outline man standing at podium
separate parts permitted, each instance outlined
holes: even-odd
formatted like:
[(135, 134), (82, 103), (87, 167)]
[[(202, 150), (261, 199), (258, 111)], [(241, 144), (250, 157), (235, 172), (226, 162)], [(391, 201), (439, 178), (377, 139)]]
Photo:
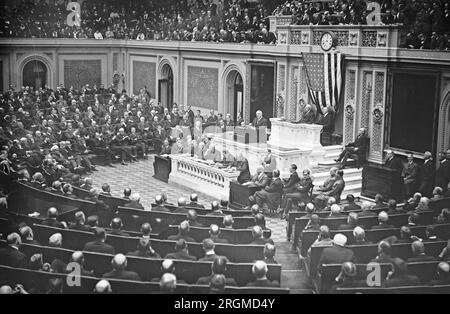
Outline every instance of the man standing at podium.
[(253, 121), (252, 124), (252, 126), (256, 128), (259, 127), (268, 126), (268, 122), (266, 118), (263, 117), (263, 113), (261, 110), (257, 110), (259, 111), (256, 111), (256, 116)]
[(403, 164), (401, 160), (395, 156), (394, 152), (391, 150), (389, 150), (386, 152), (386, 156), (385, 167), (396, 170), (400, 173), (403, 171)]

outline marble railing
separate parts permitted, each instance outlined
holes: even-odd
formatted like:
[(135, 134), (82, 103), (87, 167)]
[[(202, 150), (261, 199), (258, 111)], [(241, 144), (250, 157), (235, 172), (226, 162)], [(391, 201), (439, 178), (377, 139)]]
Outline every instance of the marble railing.
[(205, 161), (191, 157), (187, 155), (171, 155), (172, 165), (172, 171), (170, 175), (169, 181), (175, 183), (179, 184), (191, 189), (205, 194), (218, 199), (228, 200), (229, 194), (230, 182), (237, 179), (239, 172), (232, 170), (221, 169), (217, 167), (211, 162)]

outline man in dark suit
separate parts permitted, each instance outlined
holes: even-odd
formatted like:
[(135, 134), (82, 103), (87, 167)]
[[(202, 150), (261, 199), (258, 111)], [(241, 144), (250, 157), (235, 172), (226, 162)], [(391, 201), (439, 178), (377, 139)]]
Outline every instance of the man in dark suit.
[(402, 173), (403, 169), (403, 162), (398, 158), (397, 158), (392, 150), (388, 150), (386, 153), (385, 167), (387, 167), (391, 169), (396, 170), (400, 173)]
[(180, 239), (176, 241), (175, 246), (175, 251), (176, 252), (167, 254), (164, 258), (166, 259), (183, 260), (187, 260), (194, 261), (198, 259), (194, 256), (189, 255), (188, 250), (187, 242), (183, 239)]
[(197, 211), (193, 209), (189, 209), (188, 213), (187, 214), (187, 219), (189, 223), (190, 227), (204, 227), (203, 224), (198, 221), (198, 216)]
[(256, 261), (252, 267), (252, 272), (256, 279), (255, 281), (251, 282), (246, 285), (248, 287), (279, 287), (280, 285), (281, 284), (277, 281), (270, 281), (267, 277), (268, 268), (266, 263), (263, 261)]
[[(215, 248), (215, 243), (210, 239), (206, 239), (204, 240), (203, 241), (203, 249), (205, 253), (204, 257), (200, 258), (199, 261), (206, 261), (213, 262), (216, 257), (220, 257), (218, 254), (217, 256), (214, 250)], [(225, 257), (224, 258), (228, 260), (227, 261), (229, 260)]]
[(151, 247), (150, 239), (146, 238), (141, 238), (138, 243), (137, 248), (137, 250), (132, 252), (127, 253), (127, 256), (139, 257), (146, 258), (158, 259), (161, 258), (159, 254)]
[(437, 271), (437, 279), (434, 279), (430, 281), (426, 284), (427, 286), (446, 285), (450, 285), (450, 267), (449, 263), (445, 262), (441, 262), (438, 264)]
[(259, 111), (256, 111), (256, 117), (253, 119), (252, 126), (256, 128), (261, 127), (267, 127), (268, 125), (268, 121), (267, 119), (263, 117), (263, 113), (261, 110), (257, 110)]
[(300, 120), (292, 123), (296, 124), (311, 124), (315, 123), (316, 119), (316, 117), (311, 105), (307, 105), (304, 107), (304, 111)]
[(254, 196), (250, 196), (249, 199), (252, 204), (256, 203), (261, 209), (264, 203), (267, 203), (269, 209), (276, 209), (280, 204), (281, 197), (283, 189), (283, 184), (280, 178), (280, 174), (279, 170), (273, 170), (273, 177), (272, 181), (270, 185), (265, 187), (264, 190), (256, 192)]
[(278, 262), (274, 259), (276, 252), (276, 246), (270, 243), (266, 243), (264, 247), (263, 256), (264, 254), (264, 259), (263, 261), (267, 264), (278, 264)]
[(198, 203), (198, 195), (194, 193), (190, 195), (190, 203), (188, 205), (189, 207), (196, 208), (204, 209), (205, 207), (202, 205)]
[[(211, 270), (211, 274), (208, 276), (204, 276), (199, 278), (196, 283), (198, 285), (209, 285), (213, 276), (216, 275), (225, 275), (225, 274), (227, 270), (226, 265), (227, 267), (227, 260), (224, 256), (220, 256), (215, 258), (212, 264)], [(225, 286), (237, 286), (235, 279), (231, 278), (226, 278)]]
[(58, 210), (54, 207), (52, 207), (48, 209), (47, 214), (47, 218), (40, 224), (44, 225), (57, 228), (65, 228), (65, 225), (61, 222), (57, 221), (58, 214)]
[(127, 233), (122, 231), (123, 223), (122, 224), (122, 220), (120, 217), (117, 217), (113, 218), (110, 224), (110, 226), (112, 230), (107, 232), (107, 234), (121, 236), (127, 237), (130, 235)]
[[(24, 226), (19, 229), (19, 233), (21, 237), (22, 243), (27, 244), (38, 245), (39, 247), (40, 243), (34, 239), (34, 234), (32, 229), (28, 226)], [(9, 233), (4, 233), (7, 234)]]
[(407, 263), (418, 262), (436, 261), (436, 258), (432, 256), (429, 256), (425, 254), (425, 247), (423, 242), (421, 241), (414, 241), (411, 245), (413, 255), (414, 256), (407, 259)]
[(217, 225), (213, 224), (210, 226), (209, 235), (210, 235), (209, 239), (211, 239), (214, 243), (218, 243), (227, 244), (230, 242), (226, 239), (220, 238), (220, 227)]
[(325, 264), (341, 264), (345, 262), (355, 262), (356, 259), (353, 251), (345, 247), (347, 241), (347, 237), (342, 234), (336, 234), (333, 239), (333, 246), (325, 248), (322, 252), (319, 262), (319, 269)]
[(171, 212), (168, 208), (164, 206), (164, 199), (162, 195), (157, 195), (156, 194), (155, 199), (156, 206), (152, 206), (152, 211), (163, 212)]
[(357, 154), (361, 157), (360, 158), (364, 155), (365, 156), (369, 143), (369, 139), (367, 135), (367, 132), (365, 128), (361, 128), (354, 142), (350, 143), (345, 146), (345, 148), (340, 155), (335, 161), (337, 162), (341, 162), (341, 168), (344, 169), (346, 165), (347, 159), (353, 154)]
[(254, 245), (264, 245), (267, 243), (274, 244), (273, 240), (269, 238), (264, 238), (263, 235), (263, 229), (259, 226), (254, 226), (252, 229), (252, 231), (253, 241), (249, 244)]
[(109, 254), (115, 254), (115, 252), (114, 248), (110, 245), (105, 243), (106, 239), (106, 231), (102, 228), (94, 228), (94, 233), (96, 240), (85, 244), (83, 251), (90, 252)]
[(362, 228), (358, 226), (354, 228), (353, 232), (353, 236), (354, 240), (352, 244), (355, 245), (361, 245), (372, 244), (371, 242), (366, 240), (365, 235), (365, 230)]
[(104, 226), (110, 223), (111, 219), (112, 213), (109, 206), (103, 201), (98, 198), (99, 194), (98, 190), (96, 188), (92, 188), (89, 192), (89, 196), (85, 199), (87, 200), (95, 203), (95, 208), (89, 212), (89, 216), (95, 215), (98, 216), (100, 226)]
[(187, 206), (187, 202), (186, 198), (182, 197), (181, 196), (178, 200), (178, 206), (176, 210), (172, 213), (180, 213), (187, 214), (189, 209), (185, 206)]
[(225, 215), (222, 211), (221, 206), (220, 208), (220, 203), (217, 201), (212, 201), (211, 204), (211, 210), (213, 210), (206, 215), (209, 216), (225, 216)]
[(435, 177), (436, 171), (431, 152), (427, 151), (424, 155), (424, 164), (422, 165), (421, 172), (421, 183), (419, 189), (419, 191), (423, 196), (430, 197), (432, 196), (432, 192), (434, 187), (435, 187)]
[(20, 246), (22, 243), (20, 236), (15, 232), (7, 235), (7, 246), (0, 249), (0, 265), (10, 266), (16, 268), (26, 268), (27, 264), (27, 259), (26, 255), (19, 251)]
[(269, 180), (268, 176), (264, 173), (264, 168), (261, 166), (257, 168), (257, 173), (252, 177), (250, 186), (255, 187), (264, 188), (269, 184)]
[(347, 219), (347, 223), (345, 224), (341, 224), (338, 228), (338, 230), (352, 230), (356, 227), (358, 226), (358, 214), (355, 212), (351, 212), (350, 214), (349, 212)]
[(436, 186), (442, 187), (444, 191), (446, 190), (450, 181), (450, 150), (446, 150), (448, 151), (444, 155), (444, 152), (440, 153), (440, 163), (438, 168), (436, 172)]
[(331, 144), (331, 136), (335, 129), (334, 119), (334, 115), (330, 108), (328, 107), (323, 107), (322, 110), (323, 115), (321, 117), (318, 122), (319, 125), (323, 125), (323, 127), (321, 135), (321, 144), (323, 145), (327, 145)]
[(141, 280), (139, 276), (136, 272), (132, 271), (128, 271), (126, 270), (127, 264), (127, 260), (125, 255), (121, 254), (116, 254), (118, 255), (115, 255), (112, 261), (113, 270), (111, 272), (105, 273), (102, 277), (102, 278), (109, 279), (119, 279), (124, 280), (139, 281)]
[(411, 153), (408, 158), (408, 162), (405, 166), (403, 170), (402, 175), (404, 183), (405, 191), (405, 195), (406, 199), (407, 199), (412, 196), (416, 189), (419, 177), (419, 169), (418, 165), (414, 162), (414, 157)]
[(289, 172), (290, 172), (290, 176), (288, 180), (284, 179), (283, 193), (285, 194), (287, 193), (291, 193), (295, 192), (295, 186), (300, 180), (300, 179), (297, 172), (297, 166), (294, 164), (293, 163), (290, 167)]
[(408, 274), (408, 270), (407, 265), (402, 259), (398, 258), (394, 258), (392, 261), (393, 266), (393, 271), (389, 272), (387, 280), (384, 282), (383, 287), (393, 287), (414, 286), (420, 286), (421, 283), (418, 277), (413, 275)]
[(189, 222), (185, 220), (181, 222), (178, 228), (179, 231), (177, 235), (172, 235), (168, 237), (168, 240), (175, 241), (180, 240), (178, 239), (183, 239), (188, 242), (196, 242), (195, 239), (189, 236), (190, 227)]
[(86, 219), (84, 212), (80, 211), (79, 211), (75, 213), (75, 223), (71, 223), (69, 226), (69, 229), (88, 232), (92, 231), (91, 227), (85, 225)]
[(357, 211), (361, 210), (361, 206), (355, 203), (355, 198), (353, 194), (347, 194), (347, 195), (346, 199), (348, 204), (345, 206), (344, 207), (343, 211), (346, 212), (353, 211)]
[(384, 229), (394, 229), (395, 227), (395, 226), (388, 224), (389, 216), (385, 211), (381, 211), (378, 215), (378, 220), (379, 224), (374, 226), (372, 226), (371, 230)]
[(124, 205), (124, 207), (132, 208), (136, 209), (145, 210), (144, 206), (140, 203), (140, 194), (138, 193), (133, 193), (130, 197), (130, 202)]

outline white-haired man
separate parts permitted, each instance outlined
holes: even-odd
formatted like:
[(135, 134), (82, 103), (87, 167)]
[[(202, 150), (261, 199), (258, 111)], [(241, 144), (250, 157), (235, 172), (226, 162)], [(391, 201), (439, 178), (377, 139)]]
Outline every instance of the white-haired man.
[(139, 193), (133, 193), (130, 197), (130, 202), (124, 205), (124, 207), (127, 207), (136, 209), (145, 210), (144, 206), (140, 203), (140, 198), (141, 198)]

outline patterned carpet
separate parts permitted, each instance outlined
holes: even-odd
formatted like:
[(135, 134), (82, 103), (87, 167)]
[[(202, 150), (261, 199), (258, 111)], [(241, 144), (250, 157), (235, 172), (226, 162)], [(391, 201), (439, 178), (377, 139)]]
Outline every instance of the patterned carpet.
[[(167, 194), (169, 202), (176, 204), (179, 197), (183, 196), (189, 198), (190, 193), (197, 193), (199, 196), (199, 202), (209, 208), (209, 203), (215, 199), (188, 188), (177, 185), (169, 184), (153, 178), (153, 163), (154, 159), (153, 156), (149, 156), (148, 160), (141, 160), (135, 163), (130, 163), (127, 167), (116, 163), (115, 168), (107, 167), (97, 166), (98, 171), (95, 172), (90, 176), (93, 180), (94, 186), (100, 188), (105, 182), (110, 185), (112, 195), (122, 197), (123, 189), (127, 187), (131, 188), (132, 192), (138, 192), (141, 196), (141, 202), (144, 207), (151, 207), (151, 204), (154, 200), (155, 195), (163, 193)], [(281, 242), (286, 241), (286, 221), (282, 220), (278, 217), (276, 218), (266, 217), (266, 221), (269, 227), (272, 231), (272, 239), (276, 242)]]

